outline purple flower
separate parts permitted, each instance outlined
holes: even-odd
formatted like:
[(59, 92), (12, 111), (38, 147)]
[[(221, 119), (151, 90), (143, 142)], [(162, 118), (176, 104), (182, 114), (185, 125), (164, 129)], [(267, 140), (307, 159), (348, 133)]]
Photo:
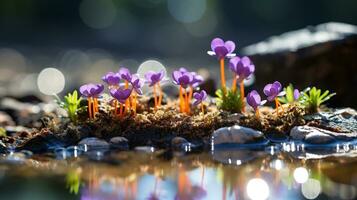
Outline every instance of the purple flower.
[(102, 93), (104, 89), (104, 85), (102, 84), (94, 84), (90, 83), (88, 84), (82, 85), (79, 90), (82, 95), (88, 98), (91, 97), (96, 98)]
[(103, 76), (102, 79), (104, 82), (111, 86), (116, 85), (118, 85), (120, 81), (120, 75), (117, 73), (111, 72), (109, 72)]
[(193, 95), (193, 96), (195, 100), (196, 101), (192, 104), (196, 106), (203, 102), (207, 97), (207, 94), (205, 90), (200, 91), (202, 92), (195, 92)]
[(257, 106), (263, 105), (267, 102), (265, 101), (267, 100), (261, 101), (261, 98), (259, 94), (256, 90), (254, 90), (247, 94), (247, 95), (246, 99), (248, 104), (256, 110), (259, 107)]
[(294, 89), (294, 94), (293, 92), (294, 100), (298, 100), (300, 96), (300, 93), (298, 89)]
[(210, 55), (216, 55), (218, 59), (221, 59), (226, 57), (232, 57), (236, 54), (232, 54), (235, 49), (235, 43), (232, 41), (228, 41), (224, 42), (221, 38), (216, 38), (211, 41), (211, 51), (206, 52)]
[(204, 81), (203, 77), (195, 72), (191, 72), (192, 76), (193, 76), (193, 80), (191, 82), (192, 87), (196, 88), (197, 87)]
[(237, 57), (235, 57), (231, 58), (230, 61), (229, 66), (232, 72), (233, 71), (238, 77), (238, 81), (243, 81), (244, 79), (248, 79), (254, 72), (255, 71), (255, 67), (249, 58), (245, 56), (241, 58)]
[(122, 89), (118, 88), (120, 89), (111, 89), (110, 91), (110, 95), (116, 99), (121, 103), (125, 103), (125, 102), (129, 97), (131, 94), (132, 90), (130, 89)]
[(282, 96), (286, 93), (284, 92), (280, 92), (282, 88), (282, 86), (280, 82), (276, 81), (274, 83), (270, 84), (268, 84), (265, 86), (263, 91), (264, 93), (267, 97), (268, 101), (274, 101), (274, 99), (278, 96)]
[(122, 67), (119, 71), (120, 78), (124, 79), (126, 81), (131, 82), (132, 76), (132, 75), (129, 70), (128, 68)]
[(141, 88), (143, 87), (144, 83), (145, 82), (136, 75), (133, 75), (132, 77), (131, 84), (133, 88), (137, 94), (142, 95), (142, 90)]
[(163, 80), (163, 79), (165, 76), (165, 72), (166, 71), (162, 70), (159, 72), (150, 71), (144, 74), (146, 81), (149, 85), (151, 87), (157, 83), (158, 83)]
[(181, 86), (185, 88), (190, 84), (191, 84), (193, 80), (193, 76), (191, 72), (183, 71), (180, 69), (181, 70), (177, 70), (172, 73), (173, 82), (176, 84)]

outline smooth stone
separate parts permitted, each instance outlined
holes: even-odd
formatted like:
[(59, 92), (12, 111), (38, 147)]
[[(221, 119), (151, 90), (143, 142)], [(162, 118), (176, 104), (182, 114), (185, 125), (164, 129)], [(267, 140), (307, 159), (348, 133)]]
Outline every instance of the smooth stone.
[(305, 136), (304, 140), (306, 143), (313, 144), (328, 144), (336, 142), (335, 138), (327, 134), (322, 133), (318, 132), (312, 132)]
[(81, 140), (78, 144), (80, 146), (86, 145), (89, 151), (96, 150), (105, 150), (109, 149), (110, 146), (109, 143), (102, 139), (101, 139), (94, 137), (88, 137), (90, 138), (85, 138)]
[(215, 131), (214, 132), (212, 136), (212, 141), (214, 145), (225, 144), (244, 144), (253, 143), (265, 138), (263, 133), (259, 131), (250, 128), (244, 127), (237, 125), (233, 125), (235, 126), (221, 128)]
[[(321, 136), (322, 139), (323, 135), (328, 135), (332, 137), (336, 140), (350, 140), (357, 139), (357, 133), (340, 133), (327, 130), (319, 128), (306, 125), (302, 126), (297, 126), (293, 128), (290, 132), (290, 137), (295, 140), (300, 140), (302, 141), (306, 140), (307, 137), (306, 136), (313, 133), (316, 134), (324, 134), (322, 135)], [(311, 137), (317, 138), (316, 137), (318, 136), (311, 135)], [(325, 138), (327, 137), (325, 136), (324, 136)]]
[(129, 148), (129, 144), (128, 140), (124, 137), (113, 137), (112, 139), (111, 137), (109, 144), (110, 142), (110, 147), (114, 149), (123, 150), (128, 150)]

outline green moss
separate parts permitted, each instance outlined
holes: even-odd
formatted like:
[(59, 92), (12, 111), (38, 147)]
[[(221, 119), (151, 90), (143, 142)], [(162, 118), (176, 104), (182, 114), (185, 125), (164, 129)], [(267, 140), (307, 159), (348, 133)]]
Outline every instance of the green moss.
[(236, 90), (236, 91), (231, 90), (227, 90), (226, 94), (225, 95), (221, 89), (220, 89), (216, 91), (217, 98), (216, 99), (216, 103), (218, 108), (232, 113), (240, 113), (242, 108), (243, 103), (242, 102), (240, 97), (240, 93)]

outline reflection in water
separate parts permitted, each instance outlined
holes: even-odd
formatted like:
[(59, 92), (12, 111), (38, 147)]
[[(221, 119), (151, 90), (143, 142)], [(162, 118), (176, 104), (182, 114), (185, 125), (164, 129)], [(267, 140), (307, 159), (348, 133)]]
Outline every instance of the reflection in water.
[(263, 179), (258, 178), (254, 178), (250, 180), (249, 181), (247, 185), (247, 196), (253, 200), (263, 200), (268, 198), (270, 193), (268, 185)]
[[(34, 156), (29, 159), (25, 157), (21, 163), (8, 162), (3, 158), (1, 166), (3, 176), (0, 180), (0, 199), (22, 199), (11, 196), (16, 194), (1, 193), (1, 188), (9, 187), (12, 181), (17, 180), (16, 189), (21, 193), (24, 189), (21, 185), (27, 179), (48, 181), (48, 183), (58, 182), (58, 177), (63, 177), (57, 188), (65, 188), (72, 199), (92, 200), (97, 199), (118, 199), (129, 200), (133, 199), (152, 200), (160, 199), (195, 200), (206, 199), (210, 200), (261, 199), (353, 199), (357, 198), (357, 174), (356, 170), (357, 160), (355, 156), (345, 157), (332, 157), (315, 160), (297, 159), (294, 155), (283, 152), (271, 154), (265, 150), (261, 151), (245, 150), (217, 150), (212, 153), (201, 153), (184, 155), (176, 154), (168, 159), (162, 155), (168, 152), (156, 151), (150, 153), (136, 152), (111, 152), (100, 157), (98, 161), (82, 154), (78, 156), (73, 156), (69, 159), (56, 159)], [(50, 181), (44, 177), (50, 177)], [(35, 186), (36, 181), (31, 184)]]
[(303, 167), (299, 167), (294, 170), (294, 174), (293, 175), (296, 182), (302, 184), (306, 182), (308, 180), (309, 176), (307, 169)]

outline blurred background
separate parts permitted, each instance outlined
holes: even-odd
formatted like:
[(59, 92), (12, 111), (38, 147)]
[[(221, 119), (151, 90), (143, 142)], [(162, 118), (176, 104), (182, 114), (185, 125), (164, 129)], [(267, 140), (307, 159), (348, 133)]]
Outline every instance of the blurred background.
[[(312, 1), (296, 0), (226, 0), (222, 1), (216, 0), (73, 0), (69, 1), (51, 0), (1, 0), (0, 8), (0, 94), (5, 95), (47, 94), (56, 93), (63, 94), (87, 82), (100, 82), (100, 78), (105, 72), (118, 70), (119, 66), (125, 66), (135, 71), (139, 65), (148, 60), (156, 60), (166, 67), (170, 73), (173, 68), (184, 66), (194, 70), (205, 68), (209, 70), (213, 79), (218, 78), (218, 64), (215, 58), (210, 57), (205, 53), (210, 47), (210, 40), (217, 36), (235, 41), (238, 53), (244, 54), (243, 48), (266, 39), (271, 36), (294, 30), (332, 21), (352, 24), (357, 24), (357, 0), (316, 0)], [(352, 101), (343, 101), (336, 99), (335, 106), (356, 106)], [(356, 80), (356, 75), (348, 73), (351, 79)], [(298, 83), (302, 87), (306, 87), (310, 83)], [(273, 81), (276, 77), (269, 77), (268, 81)], [(256, 64), (258, 72), (260, 66)], [(289, 77), (289, 73), (282, 75)], [(287, 83), (290, 79), (282, 81)]]

